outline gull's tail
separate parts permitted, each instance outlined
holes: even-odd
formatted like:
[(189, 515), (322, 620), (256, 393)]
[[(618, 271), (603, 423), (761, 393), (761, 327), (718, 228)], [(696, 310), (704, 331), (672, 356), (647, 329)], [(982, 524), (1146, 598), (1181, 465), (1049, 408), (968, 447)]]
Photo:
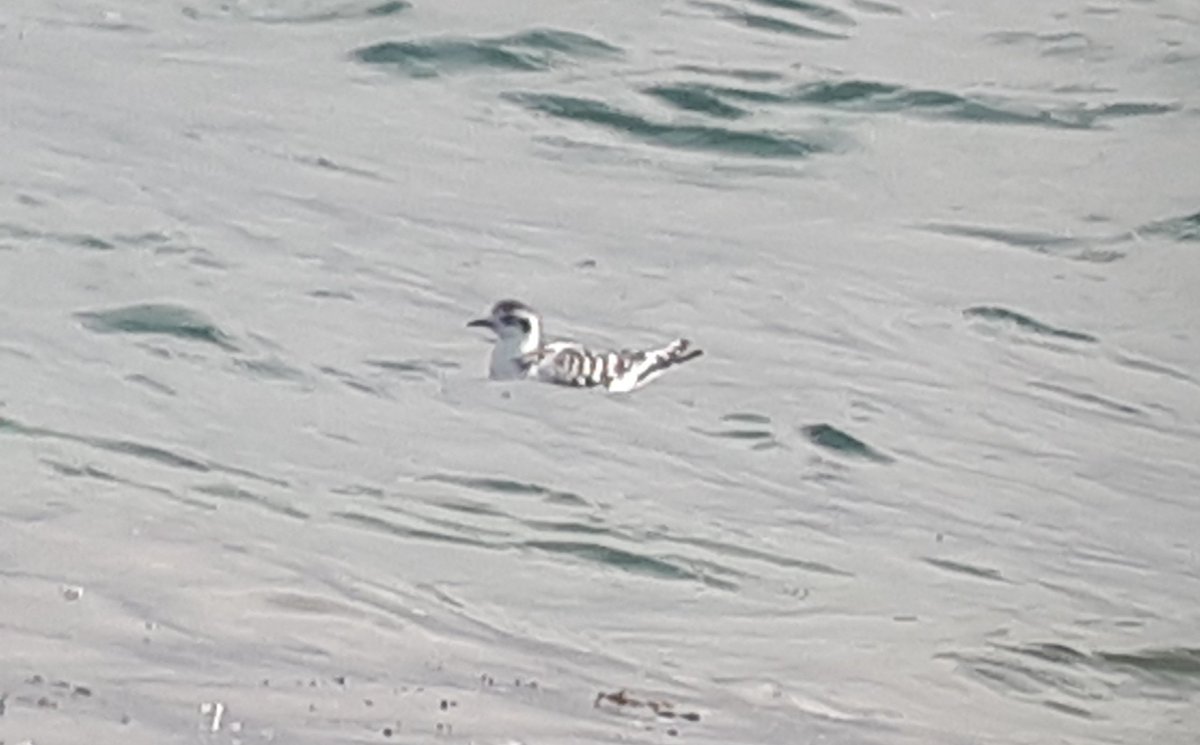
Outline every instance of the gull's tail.
[(703, 354), (702, 350), (693, 348), (690, 341), (686, 339), (677, 339), (661, 348), (639, 352), (630, 355), (629, 369), (622, 377), (620, 389), (631, 391), (649, 383), (670, 368), (696, 358)]

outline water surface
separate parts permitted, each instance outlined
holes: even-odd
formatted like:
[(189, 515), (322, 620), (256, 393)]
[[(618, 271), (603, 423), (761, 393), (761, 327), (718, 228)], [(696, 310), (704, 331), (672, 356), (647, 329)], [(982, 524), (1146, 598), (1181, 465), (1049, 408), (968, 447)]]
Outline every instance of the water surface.
[[(1200, 11), (1182, 2), (1007, 4), (688, 0), (646, 5), (326, 0), (58, 3), (15, 0), (0, 8), (0, 141), (0, 605), (0, 742), (477, 742), (1192, 743), (1200, 726), (1200, 598), (1198, 209)], [(688, 335), (707, 355), (631, 397), (485, 381), (486, 342), (462, 326), (500, 297), (520, 297), (543, 311), (550, 331), (623, 347)]]

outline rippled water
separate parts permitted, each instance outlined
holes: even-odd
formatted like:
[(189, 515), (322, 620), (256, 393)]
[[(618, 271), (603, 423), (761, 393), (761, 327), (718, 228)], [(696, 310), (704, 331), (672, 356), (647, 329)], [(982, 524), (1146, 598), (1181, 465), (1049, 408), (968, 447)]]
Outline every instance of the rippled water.
[[(1191, 2), (674, 1), (662, 4), (249, 0), (164, 3), (12, 0), (0, 8), (0, 454), (0, 742), (476, 742), (1193, 743), (1200, 728), (1200, 301), (1200, 10)], [(689, 335), (707, 355), (630, 397), (485, 381), (487, 344), (462, 324), (509, 295), (542, 309), (551, 331), (623, 346)]]

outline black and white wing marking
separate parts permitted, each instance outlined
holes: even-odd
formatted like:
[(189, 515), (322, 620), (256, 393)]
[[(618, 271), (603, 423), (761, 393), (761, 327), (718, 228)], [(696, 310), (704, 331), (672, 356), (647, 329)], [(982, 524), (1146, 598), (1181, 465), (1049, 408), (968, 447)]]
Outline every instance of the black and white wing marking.
[(649, 383), (670, 368), (696, 358), (703, 354), (702, 350), (693, 348), (687, 339), (677, 339), (663, 347), (649, 350), (632, 352), (623, 352), (622, 356), (626, 361), (624, 372), (605, 386), (612, 392), (623, 392), (635, 390)]
[(534, 366), (537, 378), (547, 382), (576, 387), (602, 387), (615, 392), (627, 392), (643, 386), (671, 367), (702, 355), (701, 350), (691, 348), (690, 341), (679, 339), (661, 348), (641, 351), (593, 352), (574, 342), (553, 342), (543, 347)]
[(610, 380), (624, 371), (625, 363), (621, 355), (611, 352), (602, 353), (592, 352), (579, 344), (571, 342), (553, 342), (545, 345), (541, 351), (540, 358), (535, 364), (536, 375), (541, 380), (557, 384), (575, 387), (586, 387), (607, 386)]

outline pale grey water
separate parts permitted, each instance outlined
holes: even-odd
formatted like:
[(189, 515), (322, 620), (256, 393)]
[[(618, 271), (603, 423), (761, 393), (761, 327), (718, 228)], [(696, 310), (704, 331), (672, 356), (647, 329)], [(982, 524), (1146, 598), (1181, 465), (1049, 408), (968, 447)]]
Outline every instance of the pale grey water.
[[(1190, 743), (1200, 741), (1200, 339), (1200, 7), (1190, 2), (665, 2), (89, 2), (9, 0), (0, 13), (0, 743), (231, 742)], [(630, 397), (484, 381), (486, 343), (462, 324), (505, 295), (539, 306), (553, 331), (620, 345), (690, 335), (708, 355)], [(621, 688), (698, 720), (595, 700)]]

